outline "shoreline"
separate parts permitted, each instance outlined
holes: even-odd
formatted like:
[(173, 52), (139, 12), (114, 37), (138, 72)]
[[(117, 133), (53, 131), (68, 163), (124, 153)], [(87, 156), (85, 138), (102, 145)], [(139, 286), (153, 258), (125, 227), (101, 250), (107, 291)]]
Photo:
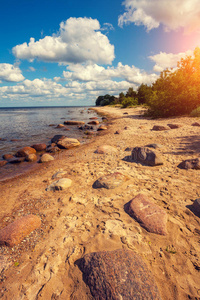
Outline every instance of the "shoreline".
[[(1, 183), (1, 196), (0, 229), (4, 227), (20, 216), (28, 214), (36, 214), (41, 218), (42, 224), (41, 228), (33, 232), (20, 244), (12, 248), (1, 247), (0, 257), (8, 260), (10, 264), (5, 263), (5, 269), (2, 274), (2, 299), (21, 299), (30, 300), (39, 297), (43, 299), (50, 299), (54, 293), (60, 299), (79, 299), (80, 295), (90, 300), (90, 291), (83, 281), (81, 272), (75, 262), (86, 254), (91, 252), (121, 249), (126, 249), (137, 252), (143, 259), (152, 273), (161, 296), (163, 300), (175, 299), (182, 300), (199, 298), (200, 288), (199, 276), (200, 264), (199, 238), (200, 234), (200, 218), (189, 209), (200, 195), (200, 170), (182, 170), (177, 167), (180, 162), (185, 159), (199, 157), (199, 149), (200, 141), (198, 127), (191, 126), (195, 120), (189, 117), (150, 120), (141, 116), (141, 108), (124, 109), (108, 107), (94, 107), (95, 112), (109, 115), (109, 126), (107, 130), (96, 137), (92, 138), (91, 143), (65, 151), (55, 160), (41, 166), (38, 170), (8, 181)], [(139, 193), (145, 194), (156, 204), (166, 212), (168, 216), (166, 236), (148, 232), (135, 220), (125, 212), (124, 206)], [(163, 165), (153, 167), (131, 162), (126, 159), (132, 152), (125, 149), (131, 147), (141, 147), (150, 144), (161, 145), (156, 150), (163, 159)], [(128, 178), (121, 186), (112, 189), (94, 189), (93, 185), (96, 179), (114, 172), (120, 172)], [(72, 179), (72, 186), (62, 191), (46, 191), (47, 187), (55, 180), (51, 177), (61, 169), (65, 172), (64, 177)], [(116, 148), (116, 152), (109, 154), (99, 154), (94, 152), (100, 145), (109, 145)], [(164, 131), (152, 131), (153, 125), (161, 125), (165, 126), (170, 123), (181, 125), (176, 129), (171, 129)]]

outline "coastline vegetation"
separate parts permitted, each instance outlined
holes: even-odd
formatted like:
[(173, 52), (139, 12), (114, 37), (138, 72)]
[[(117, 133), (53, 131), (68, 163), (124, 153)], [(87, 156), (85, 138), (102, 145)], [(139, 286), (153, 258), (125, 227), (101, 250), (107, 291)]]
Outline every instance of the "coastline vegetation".
[(126, 93), (120, 93), (118, 98), (110, 95), (100, 96), (96, 99), (96, 106), (114, 105), (118, 105), (124, 108), (139, 105), (145, 105), (147, 109), (146, 115), (154, 118), (163, 117), (181, 116), (182, 115), (200, 116), (200, 48), (196, 47), (192, 56), (187, 56), (181, 59), (177, 64), (177, 68), (173, 69), (167, 69), (160, 73), (159, 78), (151, 85), (141, 84), (136, 91), (131, 86)]

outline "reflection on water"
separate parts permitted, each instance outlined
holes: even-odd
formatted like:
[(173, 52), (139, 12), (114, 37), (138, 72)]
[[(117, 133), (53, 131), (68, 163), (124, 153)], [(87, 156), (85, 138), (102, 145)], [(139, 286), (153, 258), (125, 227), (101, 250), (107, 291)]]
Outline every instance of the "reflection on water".
[[(65, 135), (69, 137), (79, 137), (83, 134), (77, 128), (77, 126), (70, 126), (70, 131), (64, 131), (61, 129), (57, 129), (53, 126), (49, 126), (51, 123), (56, 125), (64, 122), (64, 120), (82, 120), (88, 122), (89, 118), (96, 115), (96, 113), (87, 109), (89, 108), (77, 107), (47, 107), (45, 108), (0, 108), (0, 138), (3, 140), (0, 140), (0, 157), (6, 153), (14, 153), (20, 148), (26, 146), (30, 146), (35, 143), (48, 143), (51, 138), (56, 134), (61, 134)], [(7, 141), (3, 141), (4, 138)], [(14, 139), (16, 141), (10, 141)]]

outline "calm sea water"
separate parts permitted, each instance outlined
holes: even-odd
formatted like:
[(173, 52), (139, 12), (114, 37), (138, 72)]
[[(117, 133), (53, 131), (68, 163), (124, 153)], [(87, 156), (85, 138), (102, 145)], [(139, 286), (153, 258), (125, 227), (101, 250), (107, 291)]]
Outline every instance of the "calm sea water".
[[(65, 135), (69, 137), (79, 138), (83, 136), (83, 132), (76, 127), (78, 126), (67, 126), (71, 131), (63, 131), (63, 129), (58, 129), (54, 128), (59, 124), (63, 124), (64, 120), (81, 120), (87, 123), (90, 117), (97, 116), (95, 112), (85, 107), (40, 107), (38, 108), (34, 107), (26, 108), (0, 108), (0, 159), (2, 159), (2, 155), (6, 153), (14, 154), (17, 150), (25, 146), (30, 146), (36, 143), (44, 143), (48, 144), (50, 140), (53, 136), (57, 134), (61, 134)], [(48, 126), (51, 124), (55, 124), (55, 126)], [(14, 139), (19, 141), (11, 141)]]

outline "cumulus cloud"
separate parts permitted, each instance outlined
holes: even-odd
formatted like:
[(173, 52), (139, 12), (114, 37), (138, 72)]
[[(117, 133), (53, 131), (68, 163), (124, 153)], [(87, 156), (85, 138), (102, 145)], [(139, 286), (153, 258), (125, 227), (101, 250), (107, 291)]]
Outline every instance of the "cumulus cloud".
[(26, 59), (32, 61), (35, 59), (41, 60), (47, 62), (72, 63), (81, 63), (89, 61), (91, 62), (103, 64), (111, 64), (114, 58), (114, 46), (111, 45), (106, 35), (102, 34), (100, 30), (100, 25), (98, 20), (89, 18), (70, 18), (64, 22), (61, 22), (59, 31), (56, 35), (46, 36), (38, 41), (36, 41), (32, 36), (29, 43), (25, 43), (15, 46), (12, 50), (15, 56), (20, 59)]
[(161, 52), (160, 53), (153, 56), (149, 56), (150, 59), (156, 63), (154, 67), (154, 71), (156, 72), (160, 72), (167, 68), (176, 68), (178, 60), (179, 62), (181, 58), (185, 58), (187, 55), (191, 55), (194, 53), (190, 50), (189, 50), (184, 53), (181, 53), (183, 52), (177, 54)]
[(24, 80), (24, 76), (23, 76), (21, 71), (18, 66), (19, 65), (14, 65), (6, 63), (1, 63), (0, 66), (0, 81), (14, 82), (18, 82)]
[[(156, 80), (157, 76), (155, 73), (151, 74), (147, 74), (145, 71), (142, 71), (134, 66), (123, 65), (120, 61), (116, 67), (109, 67), (105, 68), (96, 64), (87, 64), (83, 65), (79, 64), (71, 64), (67, 67), (67, 71), (63, 71), (63, 75), (66, 80), (87, 81), (96, 81), (96, 82), (100, 81), (111, 80), (111, 79), (115, 80), (117, 79), (123, 81), (123, 80), (129, 82), (129, 85), (133, 83), (136, 84), (146, 83), (149, 84)], [(59, 80), (59, 77), (54, 79)]]
[(166, 30), (175, 30), (179, 28), (184, 28), (185, 32), (195, 31), (199, 28), (200, 22), (199, 16), (200, 14), (200, 9), (199, 0), (141, 0), (126, 0), (122, 3), (125, 7), (125, 13), (119, 16), (118, 21), (119, 26), (123, 26), (123, 24), (135, 23), (135, 25), (144, 25), (147, 29), (147, 31), (159, 27), (160, 24), (163, 24)]

